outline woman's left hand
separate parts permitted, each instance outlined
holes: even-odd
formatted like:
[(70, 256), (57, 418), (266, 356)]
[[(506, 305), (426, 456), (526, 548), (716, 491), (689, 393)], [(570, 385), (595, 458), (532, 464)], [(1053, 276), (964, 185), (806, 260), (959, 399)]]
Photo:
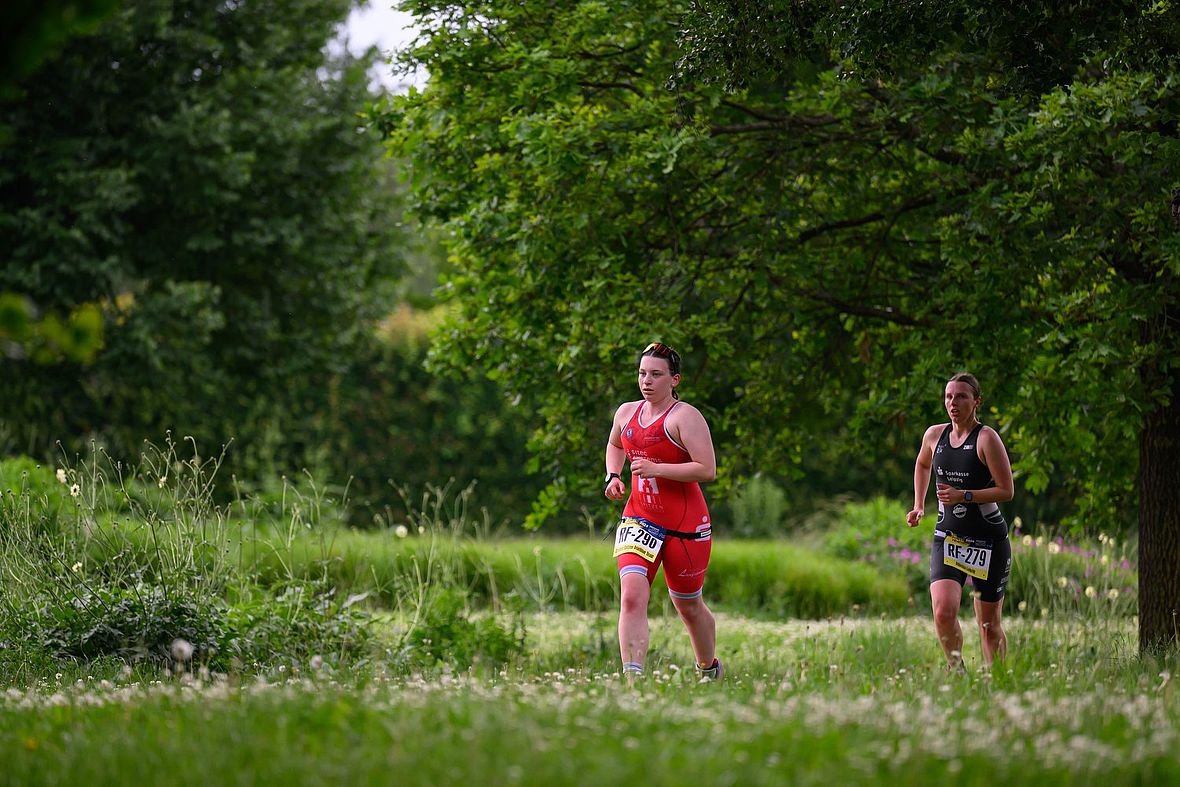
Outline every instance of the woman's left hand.
[(642, 478), (651, 478), (659, 476), (657, 470), (659, 463), (649, 459), (639, 458), (631, 460), (631, 468), (634, 473)]
[(965, 501), (965, 495), (964, 491), (944, 484), (936, 484), (936, 494), (937, 498), (941, 503), (948, 504), (957, 504)]

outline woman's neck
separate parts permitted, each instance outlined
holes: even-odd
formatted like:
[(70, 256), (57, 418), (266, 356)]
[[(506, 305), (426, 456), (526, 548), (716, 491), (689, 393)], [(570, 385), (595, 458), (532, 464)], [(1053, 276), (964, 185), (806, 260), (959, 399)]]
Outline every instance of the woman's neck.
[(649, 400), (645, 400), (646, 411), (648, 415), (647, 419), (649, 422), (654, 418), (662, 414), (674, 404), (676, 400), (670, 395), (659, 401)]

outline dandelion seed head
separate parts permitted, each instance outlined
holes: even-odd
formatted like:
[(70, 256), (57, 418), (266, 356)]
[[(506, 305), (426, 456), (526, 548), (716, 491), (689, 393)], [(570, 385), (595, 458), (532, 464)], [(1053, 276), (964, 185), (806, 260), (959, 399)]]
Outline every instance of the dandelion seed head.
[(1017, 604), (1018, 611), (1023, 612), (1027, 609), (1027, 601), (1022, 600)]
[(171, 644), (171, 653), (175, 661), (180, 662), (187, 662), (192, 658), (194, 650), (193, 645), (183, 638), (175, 638)]
[(1094, 598), (1097, 594), (1096, 589), (1092, 586), (1087, 586), (1085, 590), (1085, 595), (1089, 598)]
[(404, 525), (398, 525), (395, 529), (395, 535), (399, 538), (406, 538), (409, 532), (407, 527)]
[(1107, 598), (1112, 601), (1117, 599), (1119, 596), (1119, 590), (1116, 588), (1110, 588), (1107, 592)]
[(1057, 554), (1061, 552), (1061, 548), (1060, 545), (1054, 542), (1050, 542), (1048, 546), (1048, 552), (1051, 554)]
[(1021, 542), (1023, 546), (1029, 546), (1033, 545), (1034, 541), (1032, 536), (1027, 534), (1022, 537)]
[(1061, 588), (1067, 587), (1068, 583), (1068, 579), (1064, 576), (1060, 576), (1057, 580), (1057, 585)]

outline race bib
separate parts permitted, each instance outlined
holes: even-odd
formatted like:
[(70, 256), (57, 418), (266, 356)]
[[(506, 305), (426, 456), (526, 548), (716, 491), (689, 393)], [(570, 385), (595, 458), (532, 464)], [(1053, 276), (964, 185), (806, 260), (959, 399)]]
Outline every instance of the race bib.
[(990, 543), (986, 546), (970, 542), (948, 533), (944, 541), (944, 564), (958, 569), (978, 579), (987, 580), (992, 553)]
[(664, 542), (664, 530), (657, 525), (634, 517), (623, 517), (620, 522), (616, 532), (614, 555), (616, 557), (626, 553), (633, 553), (650, 562), (654, 562)]

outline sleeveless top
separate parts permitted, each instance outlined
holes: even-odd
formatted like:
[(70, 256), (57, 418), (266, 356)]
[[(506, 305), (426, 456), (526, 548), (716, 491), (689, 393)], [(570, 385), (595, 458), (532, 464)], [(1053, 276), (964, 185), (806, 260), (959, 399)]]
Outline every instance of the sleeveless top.
[[(960, 489), (973, 491), (994, 487), (995, 483), (991, 473), (978, 456), (978, 439), (983, 426), (980, 422), (971, 432), (960, 447), (954, 447), (949, 443), (953, 424), (948, 424), (942, 433), (935, 448), (933, 463), (936, 483), (944, 484)], [(1007, 537), (1007, 525), (997, 503), (962, 503), (946, 506), (940, 502), (936, 529), (972, 538), (1000, 539)]]
[[(641, 478), (633, 472), (630, 495), (623, 512), (624, 516), (641, 517), (665, 528), (685, 532), (695, 532), (700, 526), (709, 524), (709, 515), (704, 497), (698, 482), (683, 482), (665, 478)], [(665, 424), (669, 415), (680, 403), (675, 403), (649, 425), (643, 425), (639, 417), (643, 407), (642, 401), (621, 431), (621, 439), (628, 461), (642, 458), (661, 463), (684, 463), (692, 461), (690, 454), (667, 434)]]

